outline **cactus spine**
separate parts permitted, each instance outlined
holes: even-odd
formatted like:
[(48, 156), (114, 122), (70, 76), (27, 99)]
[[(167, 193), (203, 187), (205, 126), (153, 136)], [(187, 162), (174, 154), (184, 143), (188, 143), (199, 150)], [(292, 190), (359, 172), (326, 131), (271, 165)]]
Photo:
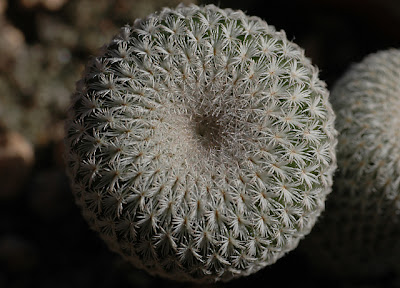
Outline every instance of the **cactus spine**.
[(362, 61), (352, 66), (335, 85), (332, 91), (332, 103), (337, 116), (336, 127), (339, 131), (337, 156), (338, 160), (338, 171), (334, 178), (333, 192), (328, 199), (324, 216), (314, 232), (306, 241), (312, 249), (319, 267), (323, 267), (321, 259), (325, 259), (326, 271), (346, 277), (382, 276), (394, 270), (398, 262), (400, 227), (398, 222), (400, 210), (400, 116), (400, 50), (391, 49), (369, 55)]
[(336, 165), (335, 155), (336, 131), (333, 126), (334, 118), (324, 83), (318, 79), (318, 71), (304, 55), (303, 50), (288, 40), (283, 31), (279, 32), (257, 17), (249, 17), (240, 11), (224, 10), (211, 5), (201, 7), (192, 6), (166, 9), (135, 22), (132, 27), (123, 27), (119, 33), (88, 66), (75, 94), (66, 130), (67, 164), (76, 198), (90, 226), (100, 234), (110, 247), (136, 266), (154, 274), (178, 280), (199, 282), (225, 280), (252, 273), (272, 263), (297, 246), (299, 240), (309, 232), (323, 208), (326, 195), (331, 191), (332, 175)]

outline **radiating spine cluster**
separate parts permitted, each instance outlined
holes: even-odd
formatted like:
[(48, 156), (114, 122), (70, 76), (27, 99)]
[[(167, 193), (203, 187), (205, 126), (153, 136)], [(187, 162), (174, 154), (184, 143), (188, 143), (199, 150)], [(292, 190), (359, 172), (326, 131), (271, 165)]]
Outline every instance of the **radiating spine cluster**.
[(337, 83), (332, 91), (332, 102), (337, 115), (338, 143), (338, 171), (334, 179), (334, 191), (329, 198), (323, 219), (305, 242), (314, 248), (313, 253), (319, 266), (323, 267), (323, 259), (330, 267), (329, 272), (343, 275), (378, 276), (396, 269), (400, 250), (398, 239), (400, 235), (399, 217), (400, 209), (400, 81), (400, 50), (391, 49), (369, 55), (360, 63), (353, 65)]
[(333, 126), (334, 118), (324, 83), (318, 79), (318, 73), (299, 47), (286, 39), (284, 32), (278, 32), (259, 18), (246, 16), (242, 11), (223, 10), (211, 5), (201, 7), (194, 6), (165, 9), (142, 20), (137, 20), (132, 27), (123, 27), (120, 32), (87, 67), (84, 78), (78, 84), (66, 129), (67, 165), (77, 201), (91, 227), (100, 233), (109, 246), (135, 265), (157, 275), (183, 281), (206, 281), (225, 280), (252, 273), (273, 262), (297, 246), (298, 241), (309, 232), (324, 207), (325, 197), (331, 190), (333, 172), (336, 167), (335, 152), (336, 132)]

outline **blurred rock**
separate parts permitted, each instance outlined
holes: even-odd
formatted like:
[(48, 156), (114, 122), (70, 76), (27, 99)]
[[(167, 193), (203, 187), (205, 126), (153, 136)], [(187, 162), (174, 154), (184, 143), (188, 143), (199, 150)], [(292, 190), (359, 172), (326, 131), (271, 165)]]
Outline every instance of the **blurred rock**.
[(46, 8), (50, 10), (57, 10), (61, 8), (68, 0), (20, 0), (21, 5), (22, 5), (26, 8), (32, 8), (38, 6), (38, 5), (42, 5)]
[(0, 0), (0, 15), (2, 15), (5, 11), (7, 7), (7, 0)]
[(57, 17), (44, 13), (43, 12), (37, 21), (38, 23), (39, 36), (40, 42), (52, 44), (57, 43), (57, 45), (72, 49), (78, 45), (78, 41), (79, 33), (74, 27), (70, 25), (58, 17)]
[(32, 145), (21, 135), (15, 132), (4, 132), (0, 132), (0, 199), (7, 199), (15, 197), (19, 194), (22, 187), (24, 185), (34, 163), (34, 151)]
[(7, 69), (15, 63), (17, 55), (25, 48), (25, 41), (24, 36), (22, 32), (12, 25), (1, 16), (1, 3), (0, 6), (0, 33), (1, 37), (0, 46), (0, 71)]

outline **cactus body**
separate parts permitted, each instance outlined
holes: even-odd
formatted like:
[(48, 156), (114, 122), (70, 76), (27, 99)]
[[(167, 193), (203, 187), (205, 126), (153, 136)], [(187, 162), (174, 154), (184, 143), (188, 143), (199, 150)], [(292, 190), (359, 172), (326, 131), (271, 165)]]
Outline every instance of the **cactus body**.
[(400, 202), (400, 116), (399, 112), (400, 102), (400, 51), (392, 49), (369, 55), (363, 61), (352, 66), (335, 85), (331, 94), (332, 103), (337, 116), (336, 128), (339, 132), (337, 157), (338, 161), (338, 171), (334, 178), (333, 193), (328, 197), (327, 206), (321, 221), (304, 244), (314, 248), (312, 253), (319, 267), (324, 267), (329, 274), (335, 274), (345, 277), (363, 277), (370, 276), (379, 277), (391, 272), (398, 261), (400, 228), (399, 224)]
[(330, 192), (333, 172), (336, 166), (334, 116), (325, 86), (318, 78), (318, 73), (298, 46), (287, 40), (284, 32), (278, 32), (259, 18), (246, 16), (242, 11), (223, 10), (211, 5), (200, 7), (194, 5), (163, 10), (122, 30), (87, 67), (84, 77), (79, 83), (66, 127), (67, 164), (76, 199), (91, 227), (98, 232), (111, 248), (136, 266), (154, 274), (178, 280), (198, 282), (224, 280), (253, 273), (270, 264), (297, 246), (299, 240), (309, 232), (323, 208), (326, 195)]

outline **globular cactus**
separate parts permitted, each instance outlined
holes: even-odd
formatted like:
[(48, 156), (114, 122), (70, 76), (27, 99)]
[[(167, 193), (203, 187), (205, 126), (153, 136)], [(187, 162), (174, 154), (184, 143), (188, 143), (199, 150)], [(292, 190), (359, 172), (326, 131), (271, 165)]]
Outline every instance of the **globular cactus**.
[(391, 49), (367, 56), (363, 61), (352, 66), (335, 85), (331, 94), (332, 103), (337, 116), (336, 128), (339, 132), (337, 157), (338, 161), (338, 171), (334, 178), (333, 192), (328, 198), (326, 211), (312, 234), (304, 243), (312, 250), (311, 254), (320, 268), (324, 267), (327, 273), (344, 277), (366, 278), (366, 276), (381, 277), (395, 271), (399, 256), (400, 218), (400, 98), (400, 50)]
[(335, 154), (336, 136), (333, 111), (328, 101), (328, 93), (323, 82), (318, 79), (318, 71), (304, 55), (303, 50), (288, 40), (283, 32), (278, 32), (259, 18), (246, 16), (242, 11), (223, 10), (212, 5), (202, 7), (192, 6), (167, 9), (136, 21), (132, 27), (123, 27), (121, 31), (88, 66), (75, 94), (66, 130), (67, 164), (75, 196), (90, 226), (100, 234), (110, 247), (136, 266), (156, 275), (183, 281), (206, 282), (230, 279), (255, 272), (272, 263), (297, 246), (300, 239), (309, 232), (323, 209), (326, 196), (331, 190), (332, 175), (336, 165)]

